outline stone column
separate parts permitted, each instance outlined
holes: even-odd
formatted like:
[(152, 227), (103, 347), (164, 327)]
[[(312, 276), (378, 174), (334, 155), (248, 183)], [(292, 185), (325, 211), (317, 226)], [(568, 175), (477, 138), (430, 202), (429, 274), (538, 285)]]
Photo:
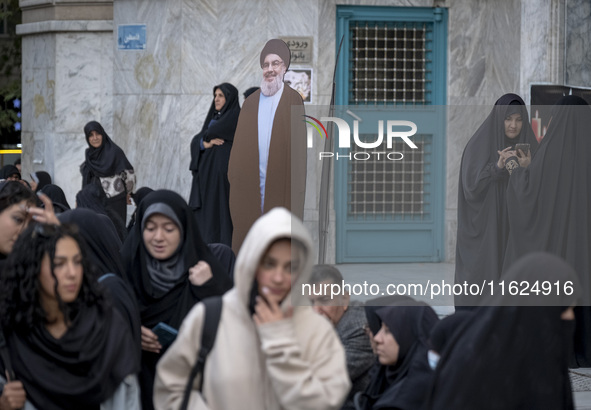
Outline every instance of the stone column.
[(23, 174), (27, 179), (30, 172), (41, 170), (49, 172), (56, 184), (62, 187), (72, 208), (75, 196), (81, 186), (80, 165), (84, 160), (84, 151), (87, 146), (83, 131), (85, 123), (92, 120), (100, 121), (109, 135), (112, 131), (113, 119), (113, 52), (115, 45), (113, 35), (113, 0), (20, 0), (23, 24), (17, 26), (17, 34), (22, 35), (22, 116)]
[(539, 83), (563, 85), (565, 80), (565, 0), (540, 0), (536, 1), (522, 0), (521, 5), (521, 59), (520, 94), (528, 105), (531, 101), (531, 84)]

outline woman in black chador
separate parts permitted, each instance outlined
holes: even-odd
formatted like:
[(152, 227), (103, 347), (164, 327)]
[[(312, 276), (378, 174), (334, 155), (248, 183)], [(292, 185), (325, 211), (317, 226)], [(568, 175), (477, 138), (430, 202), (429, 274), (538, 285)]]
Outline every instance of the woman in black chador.
[(577, 324), (575, 340), (576, 364), (573, 360), (570, 365), (587, 367), (591, 366), (591, 301), (589, 293), (591, 286), (591, 163), (589, 159), (591, 152), (591, 109), (582, 98), (575, 96), (565, 96), (554, 106), (548, 130), (529, 166), (516, 168), (511, 175), (507, 190), (507, 202), (510, 231), (505, 259), (504, 269), (508, 269), (515, 260), (531, 251), (546, 251), (560, 256), (575, 269), (584, 290), (580, 305), (575, 310)]
[[(505, 200), (505, 193), (510, 173), (505, 167), (505, 160), (513, 156), (516, 143), (530, 143), (530, 152), (535, 151), (537, 143), (529, 122), (528, 115), (523, 100), (515, 94), (507, 94), (498, 99), (490, 114), (469, 141), (463, 153), (458, 188), (458, 218), (455, 281), (462, 284), (466, 281), (470, 283), (477, 283), (481, 286), (484, 281), (499, 279), (503, 264), (503, 259), (508, 233), (508, 223)], [(463, 295), (455, 298), (455, 306), (477, 305), (478, 301)]]
[(95, 121), (85, 124), (84, 131), (88, 147), (85, 152), (85, 161), (80, 168), (82, 176), (82, 188), (89, 184), (95, 184), (103, 190), (107, 198), (107, 206), (125, 225), (127, 209), (127, 196), (134, 191), (135, 181), (135, 172), (122, 149), (112, 141), (103, 128), (101, 124)]
[(193, 209), (203, 236), (203, 240), (207, 243), (221, 243), (231, 246), (232, 232), (233, 228), (229, 208), (229, 183), (227, 175), (229, 158), (240, 110), (238, 98), (238, 91), (232, 84), (224, 83), (214, 87), (214, 98), (200, 133), (194, 136), (191, 145), (191, 160), (190, 169), (193, 175), (193, 180), (189, 203)]

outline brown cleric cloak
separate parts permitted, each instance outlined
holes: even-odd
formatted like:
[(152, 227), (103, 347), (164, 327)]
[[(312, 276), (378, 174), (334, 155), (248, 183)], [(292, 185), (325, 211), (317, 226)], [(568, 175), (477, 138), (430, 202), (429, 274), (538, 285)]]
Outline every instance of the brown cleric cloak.
[[(304, 108), (301, 96), (287, 85), (284, 85), (284, 89), (276, 111), (273, 123), (266, 175), (264, 213), (275, 207), (285, 207), (299, 218), (303, 219), (306, 178), (306, 131), (304, 121)], [(261, 202), (259, 172), (258, 126), (259, 89), (245, 100), (239, 117), (229, 162), (228, 177), (230, 184), (230, 210), (233, 226), (232, 249), (237, 253), (250, 227), (261, 215)], [(295, 109), (292, 116), (292, 105)]]

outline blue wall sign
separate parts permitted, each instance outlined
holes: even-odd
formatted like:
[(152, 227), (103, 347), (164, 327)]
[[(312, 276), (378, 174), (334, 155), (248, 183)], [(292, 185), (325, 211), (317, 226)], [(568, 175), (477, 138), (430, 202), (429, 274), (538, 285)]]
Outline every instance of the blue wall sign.
[(138, 25), (118, 25), (118, 49), (123, 50), (146, 50), (146, 24), (140, 24)]

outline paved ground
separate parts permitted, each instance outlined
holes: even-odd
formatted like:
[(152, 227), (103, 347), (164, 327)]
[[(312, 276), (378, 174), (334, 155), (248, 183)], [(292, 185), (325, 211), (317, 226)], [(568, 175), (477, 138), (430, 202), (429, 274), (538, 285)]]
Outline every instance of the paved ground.
[[(353, 295), (351, 299), (364, 301), (381, 296), (381, 292), (386, 293), (386, 287), (391, 284), (398, 285), (403, 285), (400, 289), (413, 290), (409, 285), (421, 285), (425, 288), (442, 283), (453, 283), (454, 271), (454, 265), (447, 263), (415, 263), (411, 264), (347, 264), (337, 265), (343, 275), (346, 283), (359, 285), (356, 290), (362, 290), (360, 286), (367, 282), (366, 290), (373, 284), (379, 286), (379, 292), (374, 296), (365, 294)], [(591, 368), (570, 370), (572, 386), (574, 395), (576, 410), (591, 410)], [(432, 300), (428, 294), (420, 296), (415, 298), (431, 304), (440, 317), (453, 313), (453, 297), (433, 297)], [(414, 289), (419, 289), (419, 286), (415, 286)], [(378, 289), (374, 286), (374, 292)]]

